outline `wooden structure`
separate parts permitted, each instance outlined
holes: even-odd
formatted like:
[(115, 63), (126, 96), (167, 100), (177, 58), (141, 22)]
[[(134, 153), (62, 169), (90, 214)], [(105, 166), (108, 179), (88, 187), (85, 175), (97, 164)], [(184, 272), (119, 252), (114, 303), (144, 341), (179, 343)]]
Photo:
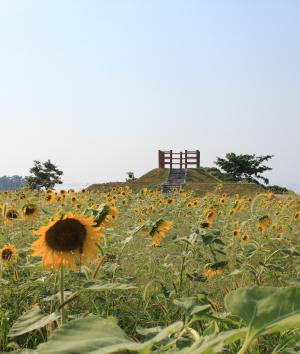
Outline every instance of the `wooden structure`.
[(176, 153), (171, 150), (167, 151), (163, 151), (159, 150), (158, 153), (159, 164), (159, 168), (167, 168), (171, 169), (176, 168), (184, 169), (189, 168), (200, 168), (200, 151), (198, 150), (194, 151), (190, 151), (186, 150), (183, 152)]

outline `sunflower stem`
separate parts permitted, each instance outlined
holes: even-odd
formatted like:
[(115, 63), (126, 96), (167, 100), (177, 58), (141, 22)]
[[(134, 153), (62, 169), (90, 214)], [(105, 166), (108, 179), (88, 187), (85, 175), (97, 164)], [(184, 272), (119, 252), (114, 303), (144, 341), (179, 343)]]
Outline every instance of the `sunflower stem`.
[(92, 277), (93, 281), (95, 279), (98, 273), (98, 272), (100, 269), (105, 259), (105, 256), (103, 255), (98, 262), (98, 264), (96, 268)]
[(183, 278), (185, 265), (187, 254), (189, 248), (189, 244), (187, 244), (184, 251), (180, 268), (179, 286), (179, 293), (180, 295), (182, 290), (183, 284)]
[[(61, 306), (64, 302), (64, 266), (65, 265), (61, 264), (60, 271), (60, 304)], [(61, 324), (62, 326), (65, 322), (65, 311), (64, 307), (61, 307), (60, 312), (61, 310)]]

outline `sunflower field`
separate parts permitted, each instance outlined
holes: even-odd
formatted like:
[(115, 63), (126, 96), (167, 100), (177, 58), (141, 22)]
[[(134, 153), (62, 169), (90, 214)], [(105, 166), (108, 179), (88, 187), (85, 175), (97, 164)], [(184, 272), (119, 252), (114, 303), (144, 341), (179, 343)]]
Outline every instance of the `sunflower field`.
[(300, 198), (296, 196), (277, 196), (270, 193), (259, 193), (252, 197), (222, 194), (221, 189), (200, 198), (190, 192), (175, 190), (167, 195), (158, 190), (143, 189), (134, 193), (127, 185), (107, 192), (83, 190), (79, 192), (72, 190), (56, 192), (50, 190), (39, 192), (29, 190), (1, 192), (0, 200), (0, 351), (14, 353), (58, 354), (152, 353), (184, 354), (217, 353), (300, 353)]

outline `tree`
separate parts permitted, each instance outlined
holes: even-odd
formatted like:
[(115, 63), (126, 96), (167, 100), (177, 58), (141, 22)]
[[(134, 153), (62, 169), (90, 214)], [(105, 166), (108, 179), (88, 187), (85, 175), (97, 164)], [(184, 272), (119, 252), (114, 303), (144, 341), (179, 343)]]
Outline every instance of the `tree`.
[(128, 178), (126, 178), (126, 182), (128, 182), (136, 180), (135, 175), (134, 177), (134, 172), (129, 171), (128, 173), (127, 171)]
[(245, 180), (249, 182), (260, 184), (259, 180), (263, 180), (265, 184), (269, 184), (269, 180), (265, 177), (261, 175), (266, 171), (272, 170), (273, 169), (263, 164), (263, 162), (267, 161), (273, 157), (273, 155), (257, 156), (254, 154), (250, 155), (246, 154), (237, 155), (231, 152), (226, 154), (226, 158), (225, 159), (217, 157), (216, 165), (222, 169), (226, 173), (227, 177), (229, 177), (234, 181), (241, 181)]
[(56, 184), (62, 184), (61, 176), (63, 175), (63, 172), (59, 170), (57, 166), (55, 165), (49, 160), (43, 163), (35, 159), (34, 165), (30, 170), (31, 175), (27, 179), (28, 186), (32, 189), (42, 190), (42, 188), (49, 189), (53, 189)]

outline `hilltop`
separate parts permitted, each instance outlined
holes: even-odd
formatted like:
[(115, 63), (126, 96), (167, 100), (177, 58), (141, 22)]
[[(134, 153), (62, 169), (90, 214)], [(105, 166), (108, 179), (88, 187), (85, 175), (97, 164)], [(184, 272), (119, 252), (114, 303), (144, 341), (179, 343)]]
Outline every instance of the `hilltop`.
[[(196, 194), (201, 196), (209, 192), (215, 192), (218, 187), (223, 186), (217, 190), (220, 193), (247, 195), (254, 195), (257, 191), (261, 191), (264, 189), (255, 183), (233, 183), (223, 182), (209, 173), (202, 168), (188, 168), (186, 176), (186, 182), (182, 188), (187, 191), (192, 191)], [(136, 193), (143, 188), (155, 189), (162, 186), (162, 184), (166, 182), (168, 178), (169, 170), (161, 168), (155, 168), (133, 181), (129, 182), (114, 182), (95, 184), (88, 187), (88, 190), (94, 190), (109, 191), (111, 188), (129, 185)]]

